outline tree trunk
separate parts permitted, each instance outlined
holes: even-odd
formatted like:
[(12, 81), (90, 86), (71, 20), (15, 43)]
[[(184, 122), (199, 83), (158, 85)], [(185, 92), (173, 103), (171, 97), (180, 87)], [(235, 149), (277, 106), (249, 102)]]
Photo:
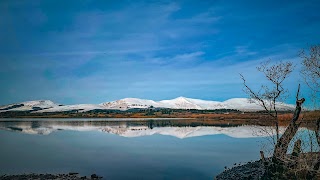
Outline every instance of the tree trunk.
[(319, 130), (320, 132), (320, 117), (317, 121), (316, 125), (316, 129), (315, 133), (317, 140), (318, 146), (320, 146), (320, 137), (319, 132), (320, 134)]
[(281, 137), (277, 142), (275, 146), (275, 149), (273, 154), (273, 158), (275, 158), (278, 160), (280, 160), (286, 156), (286, 153), (290, 142), (295, 135), (298, 129), (300, 124), (298, 124), (296, 123), (299, 117), (301, 111), (301, 107), (303, 103), (306, 100), (303, 98), (301, 99), (296, 101), (296, 108), (294, 112), (294, 116), (293, 116), (292, 120), (282, 136)]
[(294, 147), (293, 150), (292, 155), (298, 157), (302, 150), (301, 149), (301, 140), (300, 139), (298, 140), (294, 143)]

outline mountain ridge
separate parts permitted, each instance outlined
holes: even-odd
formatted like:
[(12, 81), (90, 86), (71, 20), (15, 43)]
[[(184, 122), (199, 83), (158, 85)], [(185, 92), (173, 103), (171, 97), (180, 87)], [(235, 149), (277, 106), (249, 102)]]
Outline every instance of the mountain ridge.
[[(113, 101), (96, 104), (85, 104), (63, 105), (55, 103), (49, 100), (44, 100), (28, 101), (1, 106), (0, 107), (0, 112), (13, 111), (31, 111), (39, 113), (45, 112), (49, 112), (78, 111), (88, 111), (98, 109), (125, 110), (138, 108), (142, 109), (151, 108), (159, 108), (182, 109), (193, 109), (204, 110), (227, 109), (234, 109), (242, 111), (257, 111), (264, 110), (261, 106), (251, 100), (247, 98), (232, 98), (222, 102), (218, 101), (205, 100), (189, 98), (181, 96), (173, 99), (157, 101), (145, 99), (133, 98), (126, 98)], [(281, 102), (277, 102), (278, 108), (280, 110), (293, 110), (296, 106), (290, 104), (286, 104)]]

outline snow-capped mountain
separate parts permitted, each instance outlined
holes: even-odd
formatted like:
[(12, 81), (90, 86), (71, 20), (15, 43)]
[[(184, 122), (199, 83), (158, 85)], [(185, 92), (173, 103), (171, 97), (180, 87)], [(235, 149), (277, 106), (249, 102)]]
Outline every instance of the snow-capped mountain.
[[(96, 109), (107, 109), (126, 110), (134, 108), (148, 108), (152, 107), (157, 108), (185, 109), (211, 110), (218, 109), (235, 109), (243, 111), (255, 111), (264, 110), (258, 103), (253, 101), (246, 98), (235, 98), (224, 101), (223, 102), (215, 101), (202, 100), (183, 97), (179, 97), (174, 99), (168, 100), (156, 101), (143, 99), (133, 98), (126, 98), (114, 101), (97, 104), (87, 104), (65, 105), (60, 105), (48, 100), (30, 101), (19, 103), (2, 106), (0, 106), (0, 112), (11, 111), (24, 111), (43, 112), (51, 112), (74, 111), (88, 111)], [(277, 106), (279, 110), (292, 110), (296, 107), (293, 105), (277, 102)]]
[(0, 112), (10, 111), (14, 110), (15, 111), (28, 111), (35, 110), (46, 109), (55, 108), (63, 105), (57, 104), (49, 100), (37, 100), (33, 101), (29, 101), (18, 103), (1, 106), (0, 107)]
[(134, 108), (148, 108), (152, 106), (153, 107), (163, 108), (182, 109), (223, 109), (227, 107), (221, 102), (215, 101), (209, 101), (197, 99), (187, 98), (183, 97), (179, 97), (174, 99), (168, 100), (157, 101), (141, 99), (133, 98), (127, 98), (115, 101), (100, 104), (107, 108), (112, 109), (120, 109), (124, 110)]
[(159, 102), (162, 104), (168, 105), (167, 106), (168, 108), (179, 109), (225, 109), (226, 107), (223, 103), (216, 101), (211, 101), (196, 99), (181, 97), (176, 98), (171, 100), (163, 100)]
[[(115, 101), (100, 104), (105, 107), (103, 108), (110, 109), (118, 109), (125, 110), (133, 108), (142, 108), (157, 107), (161, 108), (182, 109), (197, 109), (202, 110), (225, 109), (235, 109), (243, 111), (255, 111), (264, 110), (258, 103), (253, 101), (246, 98), (233, 98), (222, 102), (196, 99), (189, 98), (183, 97), (179, 97), (174, 99), (168, 100), (157, 101), (141, 99), (133, 98), (127, 98)], [(277, 102), (278, 110), (292, 110), (296, 107), (293, 105)]]
[(163, 107), (165, 106), (160, 103), (152, 100), (141, 99), (135, 98), (123, 98), (125, 99), (115, 100), (117, 101), (108, 102), (100, 104), (102, 106), (107, 109), (119, 109), (124, 110), (134, 108), (148, 108), (152, 106), (155, 107)]

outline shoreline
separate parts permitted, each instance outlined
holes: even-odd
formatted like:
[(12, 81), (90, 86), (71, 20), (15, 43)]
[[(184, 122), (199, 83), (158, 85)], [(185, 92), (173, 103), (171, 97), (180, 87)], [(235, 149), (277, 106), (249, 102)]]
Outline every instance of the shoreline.
[(262, 160), (258, 160), (253, 162), (248, 162), (245, 164), (239, 166), (235, 166), (229, 169), (227, 168), (222, 172), (216, 176), (215, 177), (214, 179), (217, 180), (236, 179), (241, 180), (249, 180), (247, 179), (253, 180), (257, 180), (261, 179), (265, 172), (265, 169)]
[(93, 180), (99, 180), (104, 178), (93, 173), (91, 176), (81, 176), (79, 173), (71, 172), (67, 174), (61, 174), (63, 173), (58, 174), (54, 174), (48, 173), (44, 174), (38, 173), (20, 174), (11, 175), (3, 174), (5, 175), (0, 175), (0, 180), (18, 180), (22, 179), (29, 180), (48, 179), (53, 180)]
[(16, 117), (12, 118), (0, 118), (0, 122), (11, 122), (36, 121), (74, 121), (72, 120), (81, 121), (95, 121), (99, 122), (100, 121), (104, 121), (108, 122), (109, 121), (111, 122), (116, 121), (114, 122), (121, 121), (137, 121), (156, 120), (194, 120), (198, 118), (147, 118), (149, 117), (143, 118), (109, 118), (93, 117), (87, 118), (89, 117), (82, 117), (78, 118), (70, 117), (62, 117), (64, 118), (58, 117), (20, 117), (14, 118)]

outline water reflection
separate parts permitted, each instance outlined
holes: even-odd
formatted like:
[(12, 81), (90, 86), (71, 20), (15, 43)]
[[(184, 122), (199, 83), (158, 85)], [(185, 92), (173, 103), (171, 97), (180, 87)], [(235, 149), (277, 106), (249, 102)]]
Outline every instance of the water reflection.
[(246, 125), (235, 123), (224, 123), (213, 121), (198, 121), (181, 119), (171, 120), (156, 120), (120, 121), (89, 121), (91, 120), (84, 121), (75, 119), (77, 120), (68, 120), (60, 121), (62, 120), (29, 121), (24, 120), (0, 121), (0, 129), (4, 130), (20, 132), (28, 134), (36, 134), (47, 135), (59, 130), (86, 131), (96, 131), (119, 135), (125, 137), (134, 137), (154, 135), (158, 134), (163, 135), (173, 136), (181, 139), (200, 136), (222, 134), (237, 138), (246, 138), (262, 136), (266, 136), (270, 135), (262, 132), (260, 126), (250, 125)]
[(102, 176), (106, 179), (193, 179), (212, 179), (227, 166), (229, 167), (236, 163), (259, 159), (260, 143), (268, 143), (268, 138), (260, 138), (257, 136), (265, 136), (270, 134), (264, 134), (266, 128), (273, 129), (269, 126), (263, 126), (250, 125), (243, 121), (233, 121), (178, 119), (172, 120), (166, 119), (156, 120), (136, 119), (132, 120), (122, 119), (111, 120), (89, 119), (0, 119), (0, 174), (39, 173), (59, 173), (78, 172), (83, 175), (88, 175), (95, 173)]
[(66, 119), (62, 120), (56, 119), (6, 119), (0, 122), (0, 174), (41, 173), (59, 173), (78, 172), (83, 175), (88, 175), (95, 173), (102, 176), (106, 179), (193, 179), (212, 179), (215, 175), (223, 170), (224, 166), (230, 166), (236, 162), (244, 162), (259, 159), (259, 146), (256, 141), (264, 141), (265, 138), (246, 138), (255, 136), (252, 130), (254, 126), (229, 123), (223, 123), (218, 121), (194, 120), (152, 120), (116, 121), (81, 119)]

